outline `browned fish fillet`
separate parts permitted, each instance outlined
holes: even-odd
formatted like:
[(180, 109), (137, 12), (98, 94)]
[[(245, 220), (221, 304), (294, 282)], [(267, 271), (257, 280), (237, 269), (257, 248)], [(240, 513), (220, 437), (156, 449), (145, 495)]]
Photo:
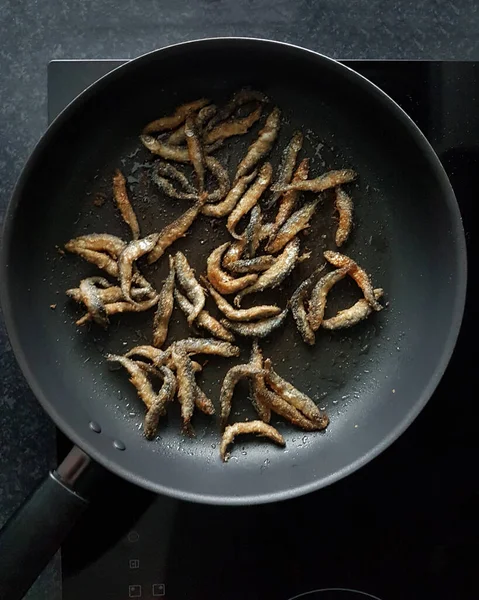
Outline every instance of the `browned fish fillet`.
[(223, 294), (231, 294), (241, 290), (256, 281), (258, 277), (256, 274), (250, 274), (236, 279), (224, 271), (221, 266), (222, 258), (226, 250), (231, 244), (227, 242), (214, 250), (209, 256), (207, 260), (207, 275), (210, 282), (217, 291)]
[(184, 236), (198, 215), (207, 198), (203, 197), (175, 220), (163, 228), (158, 237), (156, 244), (148, 256), (148, 263), (151, 264), (157, 261), (164, 253), (166, 249), (178, 239)]
[(338, 225), (335, 236), (336, 245), (339, 247), (346, 242), (352, 229), (353, 219), (353, 203), (351, 198), (341, 187), (337, 187), (335, 191), (335, 206), (339, 216)]
[[(338, 311), (336, 315), (328, 319), (324, 319), (321, 324), (322, 327), (329, 330), (334, 330), (352, 327), (368, 317), (373, 310), (365, 298), (362, 298), (352, 306), (346, 309)], [(380, 288), (378, 288), (374, 290), (374, 295), (377, 301), (382, 297), (384, 291)]]
[(160, 290), (158, 303), (153, 322), (153, 345), (160, 348), (164, 343), (167, 337), (169, 324), (173, 309), (174, 303), (175, 269), (172, 257), (170, 257), (170, 269), (169, 274)]
[(256, 167), (257, 164), (270, 152), (279, 133), (281, 112), (279, 108), (275, 108), (267, 118), (264, 126), (260, 131), (257, 138), (249, 147), (247, 153), (238, 165), (234, 181), (247, 174)]
[(324, 254), (325, 258), (334, 266), (340, 268), (345, 267), (348, 269), (348, 273), (355, 281), (362, 291), (366, 300), (374, 310), (379, 311), (384, 307), (376, 300), (374, 293), (374, 289), (368, 274), (352, 259), (335, 251), (325, 251)]
[(140, 230), (137, 218), (129, 199), (126, 187), (126, 179), (118, 168), (113, 177), (113, 192), (115, 200), (124, 221), (130, 229), (134, 240), (138, 239), (140, 234)]
[(249, 421), (251, 422), (236, 423), (227, 427), (224, 431), (220, 447), (220, 453), (221, 459), (225, 462), (227, 462), (229, 456), (227, 453), (227, 449), (237, 435), (244, 434), (255, 434), (259, 436), (266, 437), (280, 446), (285, 446), (285, 441), (282, 435), (273, 427), (261, 421)]
[(177, 107), (173, 115), (163, 117), (150, 122), (144, 127), (143, 132), (145, 134), (158, 133), (171, 130), (176, 128), (182, 124), (190, 114), (198, 111), (209, 104), (209, 100), (202, 98), (197, 100), (187, 103)]
[(285, 192), (290, 190), (294, 190), (316, 192), (322, 192), (328, 189), (354, 181), (357, 176), (356, 172), (350, 169), (342, 169), (340, 170), (332, 170), (314, 179), (308, 179), (289, 183), (291, 184), (280, 186), (274, 185), (271, 187), (272, 191), (279, 192)]
[(270, 183), (272, 174), (272, 167), (270, 163), (265, 163), (260, 170), (256, 179), (244, 194), (230, 214), (229, 214), (227, 222), (227, 229), (234, 238), (239, 239), (242, 237), (235, 231), (237, 225), (243, 216), (249, 212), (256, 204), (265, 190), (266, 190)]

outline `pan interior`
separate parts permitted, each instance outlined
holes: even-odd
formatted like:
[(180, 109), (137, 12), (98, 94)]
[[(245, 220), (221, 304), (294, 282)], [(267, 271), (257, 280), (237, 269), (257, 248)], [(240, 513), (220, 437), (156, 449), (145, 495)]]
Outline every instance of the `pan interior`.
[[(249, 40), (215, 40), (161, 50), (120, 68), (89, 90), (57, 119), (35, 153), (17, 188), (5, 240), (6, 281), (5, 308), (16, 352), (36, 394), (60, 427), (87, 451), (115, 471), (155, 491), (201, 501), (240, 503), (279, 499), (317, 488), (356, 468), (398, 435), (426, 402), (440, 376), (453, 344), (460, 317), (464, 277), (462, 231), (453, 193), (431, 149), (400, 110), (359, 76), (318, 55), (283, 45)], [(184, 211), (188, 203), (162, 198), (147, 176), (153, 158), (140, 146), (138, 135), (145, 122), (171, 112), (180, 103), (204, 96), (219, 104), (244, 85), (264, 91), (282, 109), (283, 127), (271, 160), (276, 166), (282, 150), (296, 128), (305, 132), (305, 143), (301, 156), (310, 156), (312, 176), (331, 168), (352, 167), (359, 172), (359, 181), (350, 188), (355, 204), (355, 229), (344, 251), (368, 270), (375, 285), (385, 288), (387, 308), (355, 328), (334, 334), (319, 332), (314, 349), (303, 345), (290, 316), (286, 326), (262, 344), (265, 356), (272, 358), (278, 372), (311, 396), (329, 413), (332, 422), (325, 433), (304, 433), (275, 418), (273, 422), (287, 440), (285, 451), (260, 441), (239, 439), (226, 466), (218, 458), (219, 432), (216, 422), (199, 414), (193, 419), (197, 437), (189, 440), (180, 434), (178, 407), (173, 407), (155, 442), (146, 442), (141, 434), (142, 407), (124, 372), (111, 370), (102, 358), (105, 352), (123, 353), (128, 347), (150, 342), (152, 312), (114, 318), (109, 331), (75, 327), (74, 321), (80, 314), (63, 292), (96, 271), (76, 257), (59, 255), (57, 248), (73, 237), (88, 232), (107, 232), (127, 237), (128, 232), (112, 203), (111, 174), (118, 167), (126, 174), (143, 235), (156, 231)], [(334, 247), (332, 235), (335, 225), (331, 198), (325, 197), (307, 235), (302, 236), (302, 247), (313, 252), (310, 260), (301, 264), (284, 287), (260, 298), (284, 305), (295, 286), (322, 262), (322, 250)], [(228, 238), (223, 222), (202, 217), (171, 250), (183, 250), (200, 274), (210, 251)], [(210, 359), (199, 382), (216, 403), (225, 370), (248, 356), (249, 343), (240, 342), (243, 359)], [(252, 138), (247, 136), (228, 143), (218, 155), (233, 170)], [(335, 289), (327, 309), (333, 312), (360, 297), (356, 288), (346, 282)], [(239, 385), (232, 420), (252, 417), (247, 388)], [(183, 315), (175, 308), (169, 341), (189, 335)], [(167, 257), (144, 273), (159, 287), (167, 272)], [(90, 420), (101, 424), (102, 434), (96, 434), (89, 427)], [(112, 441), (121, 440), (127, 449), (118, 452)]]

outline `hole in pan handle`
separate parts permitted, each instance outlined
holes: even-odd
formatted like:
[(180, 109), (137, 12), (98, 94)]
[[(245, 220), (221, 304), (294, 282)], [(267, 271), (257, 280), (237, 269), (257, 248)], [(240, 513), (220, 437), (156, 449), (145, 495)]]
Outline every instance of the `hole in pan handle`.
[(5, 600), (21, 600), (25, 594), (59, 548), (73, 526), (88, 506), (90, 493), (96, 486), (100, 476), (104, 473), (103, 468), (96, 464), (78, 447), (73, 448), (54, 472), (50, 472), (47, 476), (10, 518), (0, 532), (0, 599)]

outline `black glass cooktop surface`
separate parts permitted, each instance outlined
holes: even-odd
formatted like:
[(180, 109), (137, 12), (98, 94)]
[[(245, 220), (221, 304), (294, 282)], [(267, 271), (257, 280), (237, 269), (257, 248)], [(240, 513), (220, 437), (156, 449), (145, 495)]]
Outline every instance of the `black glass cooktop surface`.
[[(273, 505), (229, 508), (189, 504), (154, 495), (108, 475), (98, 497), (66, 542), (62, 552), (63, 600), (125, 600), (129, 598), (183, 600), (289, 599), (356, 600), (472, 599), (477, 596), (476, 565), (479, 554), (479, 506), (477, 412), (474, 384), (471, 380), (476, 335), (473, 315), (478, 302), (476, 282), (471, 277), (464, 323), (454, 356), (443, 380), (427, 407), (405, 434), (378, 458), (348, 478), (312, 495)], [(476, 243), (471, 211), (477, 202), (476, 176), (479, 171), (479, 62), (431, 62), (355, 61), (347, 63), (383, 88), (410, 114), (434, 146), (452, 181), (464, 219), (471, 270)], [(50, 120), (85, 87), (123, 62), (114, 60), (84, 61), (53, 61), (49, 67), (49, 114)], [(59, 455), (65, 452), (69, 443), (59, 434)]]

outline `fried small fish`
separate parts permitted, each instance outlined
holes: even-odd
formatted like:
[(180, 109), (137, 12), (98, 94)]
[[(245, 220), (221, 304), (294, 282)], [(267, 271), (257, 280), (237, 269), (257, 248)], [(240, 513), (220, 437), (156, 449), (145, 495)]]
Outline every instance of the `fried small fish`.
[[(227, 269), (231, 272), (237, 274), (241, 274), (256, 273), (265, 271), (274, 265), (278, 258), (270, 255), (262, 255), (257, 257), (248, 259), (240, 259), (227, 264)], [(223, 263), (224, 265), (224, 258)]]
[(195, 118), (191, 116), (188, 116), (185, 122), (185, 132), (187, 145), (190, 161), (192, 163), (196, 176), (198, 193), (202, 194), (204, 190), (205, 172), (205, 157), (202, 143)]
[(191, 424), (191, 420), (193, 415), (195, 404), (197, 384), (196, 383), (194, 369), (191, 360), (186, 352), (175, 344), (172, 351), (172, 359), (176, 367), (177, 387), (177, 395), (181, 408), (181, 414), (183, 426), (183, 431), (190, 436), (194, 434)]
[(205, 302), (205, 292), (204, 290), (196, 278), (195, 273), (184, 254), (181, 252), (177, 252), (174, 258), (174, 263), (177, 280), (179, 284), (185, 292), (188, 299), (192, 304), (192, 309), (190, 313), (187, 317), (188, 324), (191, 326), (194, 320), (198, 317), (199, 313), (203, 310)]
[(323, 429), (328, 425), (329, 420), (318, 408), (311, 398), (307, 396), (290, 383), (279, 376), (273, 368), (272, 363), (270, 359), (266, 359), (264, 363), (264, 367), (266, 371), (265, 380), (268, 385), (279, 395), (290, 404), (298, 410), (310, 421), (318, 425), (318, 429)]
[[(292, 178), (296, 163), (297, 157), (303, 145), (303, 135), (301, 131), (296, 131), (293, 135), (290, 141), (284, 150), (277, 178), (275, 185), (280, 187), (289, 184)], [(277, 202), (281, 195), (281, 192), (274, 192), (267, 204), (270, 206)]]
[(117, 259), (128, 243), (116, 236), (104, 233), (92, 233), (74, 238), (65, 244), (65, 249), (71, 252), (76, 252), (77, 248), (81, 248), (97, 252), (105, 253), (109, 254), (112, 258)]
[(270, 163), (265, 163), (261, 168), (257, 177), (250, 187), (244, 194), (229, 215), (227, 222), (227, 229), (234, 238), (239, 239), (242, 237), (236, 232), (236, 227), (240, 220), (245, 215), (256, 205), (264, 191), (266, 190), (270, 183), (272, 174), (272, 167)]
[(130, 358), (135, 357), (145, 358), (151, 361), (153, 365), (157, 366), (164, 365), (170, 356), (171, 352), (161, 350), (153, 346), (147, 345), (140, 345), (142, 346), (137, 346), (129, 350), (125, 355), (126, 358)]
[(269, 100), (267, 96), (261, 92), (248, 89), (242, 89), (234, 94), (228, 103), (218, 110), (216, 114), (206, 126), (206, 131), (210, 131), (219, 123), (227, 119), (242, 106), (253, 102), (264, 104), (268, 102)]
[(229, 215), (245, 192), (248, 185), (257, 176), (257, 171), (253, 171), (253, 172), (239, 179), (231, 188), (227, 193), (226, 198), (216, 204), (207, 203), (202, 210), (203, 215), (219, 218)]
[(199, 410), (205, 414), (210, 416), (215, 414), (215, 408), (211, 400), (206, 395), (202, 389), (196, 383), (195, 398), (195, 405)]
[(302, 207), (291, 215), (287, 221), (282, 226), (277, 233), (265, 247), (266, 252), (273, 253), (278, 252), (301, 231), (309, 227), (309, 223), (314, 213), (319, 202), (319, 197), (318, 199), (308, 202)]
[[(103, 304), (110, 304), (124, 300), (123, 299), (123, 294), (120, 287), (111, 284), (108, 288), (103, 289), (97, 288), (98, 295)], [(134, 300), (143, 300), (151, 295), (151, 288), (147, 287), (138, 288), (132, 287), (131, 294)], [(79, 287), (66, 290), (66, 294), (75, 301), (79, 303), (83, 303)]]
[[(338, 311), (336, 315), (328, 319), (324, 319), (321, 324), (322, 327), (329, 330), (334, 330), (352, 327), (368, 317), (371, 313), (373, 309), (365, 298), (362, 298), (350, 307), (346, 309)], [(375, 288), (374, 293), (375, 299), (378, 300), (383, 296), (383, 288)]]
[(145, 405), (147, 409), (150, 409), (154, 404), (157, 398), (157, 396), (149, 379), (144, 370), (133, 360), (124, 356), (112, 354), (106, 354), (106, 360), (110, 362), (117, 362), (124, 367), (129, 374), (132, 385), (136, 388), (138, 395)]
[(300, 242), (297, 237), (288, 243), (281, 254), (273, 265), (266, 271), (262, 273), (254, 283), (237, 294), (234, 300), (235, 306), (239, 307), (244, 297), (250, 294), (259, 292), (276, 287), (281, 284), (294, 268), (298, 260), (300, 248)]
[(348, 267), (344, 267), (331, 272), (330, 272), (325, 275), (317, 282), (312, 290), (309, 303), (308, 321), (313, 331), (317, 331), (319, 328), (323, 320), (327, 301), (327, 296), (332, 287), (346, 276), (348, 272)]
[(350, 196), (339, 186), (335, 190), (335, 207), (339, 217), (335, 238), (336, 245), (339, 247), (346, 242), (352, 229), (353, 221), (353, 202)]
[(96, 251), (81, 247), (75, 246), (68, 244), (64, 245), (66, 250), (79, 256), (88, 262), (95, 265), (100, 269), (105, 271), (109, 275), (116, 278), (119, 277), (118, 265), (117, 260), (102, 252)]
[[(133, 312), (137, 313), (139, 312), (143, 312), (152, 308), (158, 303), (158, 294), (145, 300), (140, 300), (133, 302), (122, 301), (105, 304), (105, 310), (107, 315), (110, 316), (117, 314)], [(91, 314), (88, 313), (76, 321), (76, 325), (80, 326), (83, 325), (91, 320)]]
[[(250, 393), (251, 401), (260, 419), (264, 422), (269, 423), (271, 418), (271, 410), (262, 400), (258, 390), (265, 385), (264, 380), (264, 374), (259, 374), (250, 378)], [(263, 370), (263, 355), (257, 339), (253, 340), (250, 358), (250, 364), (259, 369)]]
[(193, 200), (197, 201), (199, 197), (197, 191), (191, 192), (187, 192), (176, 189), (172, 182), (165, 177), (162, 176), (153, 170), (151, 176), (153, 181), (158, 187), (158, 188), (168, 196), (174, 198), (181, 200)]
[(153, 345), (157, 347), (161, 347), (167, 338), (169, 323), (172, 314), (174, 303), (175, 271), (174, 260), (170, 256), (170, 268), (169, 273), (159, 293), (159, 298), (156, 312), (155, 313), (153, 321)]
[(222, 141), (228, 138), (235, 136), (243, 135), (260, 119), (262, 112), (262, 107), (259, 106), (245, 117), (232, 119), (224, 121), (207, 132), (205, 136), (205, 143), (210, 144), (218, 141)]
[(260, 131), (257, 138), (249, 147), (245, 156), (238, 165), (234, 181), (247, 174), (256, 167), (257, 164), (270, 152), (279, 133), (281, 112), (278, 108), (274, 108), (267, 118), (264, 126)]
[(235, 388), (238, 382), (242, 379), (249, 378), (258, 375), (265, 374), (262, 369), (260, 369), (249, 363), (234, 366), (228, 370), (223, 381), (220, 393), (220, 424), (222, 431), (227, 426), (227, 422), (231, 411), (232, 401)]
[(376, 311), (380, 311), (383, 307), (377, 300), (374, 295), (374, 288), (368, 275), (354, 260), (338, 252), (330, 251), (324, 251), (324, 256), (329, 263), (338, 268), (346, 267), (348, 269), (348, 273), (354, 280), (363, 292), (365, 298), (373, 309)]
[(317, 423), (309, 420), (297, 409), (272, 390), (267, 387), (264, 378), (260, 378), (257, 383), (257, 393), (262, 402), (272, 411), (281, 416), (293, 424), (302, 429), (308, 431), (316, 431), (324, 428)]
[(222, 262), (222, 266), (229, 269), (229, 265), (238, 260), (243, 256), (244, 250), (246, 246), (246, 239), (243, 237), (242, 239), (233, 241), (229, 247), (223, 255)]
[(209, 203), (221, 201), (228, 194), (230, 187), (230, 179), (227, 171), (220, 161), (208, 155), (205, 160), (206, 166), (217, 182), (217, 188), (209, 192), (207, 198)]
[(262, 212), (259, 205), (255, 205), (251, 211), (250, 216), (250, 221), (245, 229), (244, 236), (246, 243), (244, 251), (244, 255), (246, 259), (254, 258), (260, 243), (260, 236), (262, 228)]
[(207, 198), (203, 197), (175, 220), (163, 228), (159, 234), (156, 244), (148, 256), (148, 263), (151, 264), (157, 261), (164, 253), (166, 249), (178, 239), (184, 236), (200, 212)]
[[(271, 225), (269, 231), (265, 231), (263, 234), (264, 237), (268, 237), (271, 244), (280, 229), (289, 218), (293, 212), (300, 194), (299, 190), (291, 190), (280, 194), (278, 210), (274, 221)], [(296, 170), (292, 181), (294, 182), (307, 180), (309, 172), (309, 159), (305, 158), (301, 162)]]
[(109, 281), (102, 277), (90, 277), (80, 281), (79, 289), (81, 300), (87, 309), (91, 319), (101, 326), (107, 328), (109, 324), (109, 321), (105, 306), (100, 297), (98, 287), (109, 288), (111, 285)]
[(234, 278), (223, 270), (221, 266), (222, 258), (226, 250), (230, 245), (229, 241), (214, 250), (209, 256), (207, 260), (207, 276), (209, 281), (216, 290), (223, 294), (230, 294), (235, 293), (254, 283), (258, 279), (258, 274), (250, 274), (238, 278)]
[(281, 326), (285, 321), (288, 312), (287, 308), (276, 316), (254, 322), (244, 323), (246, 322), (236, 322), (225, 319), (222, 319), (221, 322), (226, 328), (243, 337), (265, 338), (273, 331)]
[(316, 192), (322, 192), (328, 189), (354, 181), (358, 175), (353, 169), (341, 169), (339, 170), (332, 170), (314, 179), (299, 180), (286, 185), (272, 185), (271, 190), (275, 192), (285, 192), (290, 190), (294, 190)]
[(186, 338), (176, 342), (172, 345), (181, 349), (188, 353), (189, 355), (200, 354), (214, 355), (224, 357), (235, 357), (239, 356), (240, 352), (239, 348), (231, 343), (210, 338)]
[(166, 407), (167, 403), (173, 400), (177, 389), (176, 378), (172, 371), (167, 367), (161, 366), (157, 369), (159, 374), (163, 379), (163, 383), (155, 399), (145, 415), (143, 427), (145, 436), (148, 440), (152, 440), (156, 435), (158, 427), (159, 419), (166, 414)]
[[(234, 341), (234, 335), (229, 331), (215, 318), (206, 310), (202, 309), (193, 322), (199, 327), (207, 331), (215, 337), (222, 340), (231, 342)], [(176, 302), (187, 318), (191, 315), (194, 307), (185, 296), (175, 289), (174, 294)]]
[(291, 311), (298, 330), (304, 342), (309, 345), (314, 345), (316, 340), (314, 331), (311, 326), (308, 319), (308, 313), (305, 305), (307, 297), (317, 277), (319, 271), (323, 270), (326, 267), (323, 265), (299, 285), (291, 296), (290, 303)]
[(172, 164), (161, 161), (157, 161), (154, 166), (154, 171), (160, 175), (166, 178), (176, 181), (185, 192), (198, 195), (195, 188), (189, 181), (185, 174)]
[(283, 437), (274, 427), (258, 420), (257, 421), (243, 422), (236, 423), (227, 427), (224, 431), (220, 447), (220, 453), (221, 459), (226, 463), (228, 459), (227, 448), (234, 440), (237, 435), (244, 434), (255, 434), (259, 436), (267, 438), (279, 445), (284, 447), (286, 445)]
[(140, 230), (138, 221), (135, 213), (129, 199), (126, 187), (126, 180), (121, 171), (117, 169), (114, 174), (113, 179), (113, 194), (117, 205), (124, 221), (127, 224), (131, 231), (133, 240), (137, 240), (140, 235)]
[[(197, 126), (201, 131), (207, 125), (208, 121), (213, 118), (217, 111), (217, 106), (211, 104), (204, 107), (198, 112), (197, 117)], [(180, 125), (173, 133), (171, 133), (166, 142), (170, 145), (178, 145), (184, 143), (186, 139), (185, 129), (184, 125)]]
[(131, 290), (133, 275), (133, 267), (136, 260), (151, 252), (156, 245), (159, 237), (158, 233), (148, 235), (144, 238), (132, 241), (126, 247), (119, 256), (118, 263), (118, 268), (121, 290), (126, 301), (134, 304), (130, 290)]
[(272, 305), (265, 305), (255, 306), (248, 309), (236, 309), (228, 303), (226, 299), (214, 289), (212, 285), (208, 284), (208, 288), (220, 311), (231, 321), (249, 321), (263, 319), (278, 315), (282, 311), (279, 307)]
[[(142, 143), (151, 153), (159, 156), (165, 160), (170, 160), (174, 162), (185, 163), (190, 163), (191, 161), (188, 149), (182, 146), (174, 146), (148, 135), (141, 135), (140, 140)], [(217, 148), (216, 144), (205, 146), (204, 150), (206, 155), (212, 152)]]
[(177, 128), (184, 122), (189, 115), (198, 111), (209, 104), (209, 100), (205, 98), (202, 98), (197, 100), (187, 103), (177, 107), (173, 115), (163, 117), (150, 122), (143, 128), (143, 134), (159, 133)]

